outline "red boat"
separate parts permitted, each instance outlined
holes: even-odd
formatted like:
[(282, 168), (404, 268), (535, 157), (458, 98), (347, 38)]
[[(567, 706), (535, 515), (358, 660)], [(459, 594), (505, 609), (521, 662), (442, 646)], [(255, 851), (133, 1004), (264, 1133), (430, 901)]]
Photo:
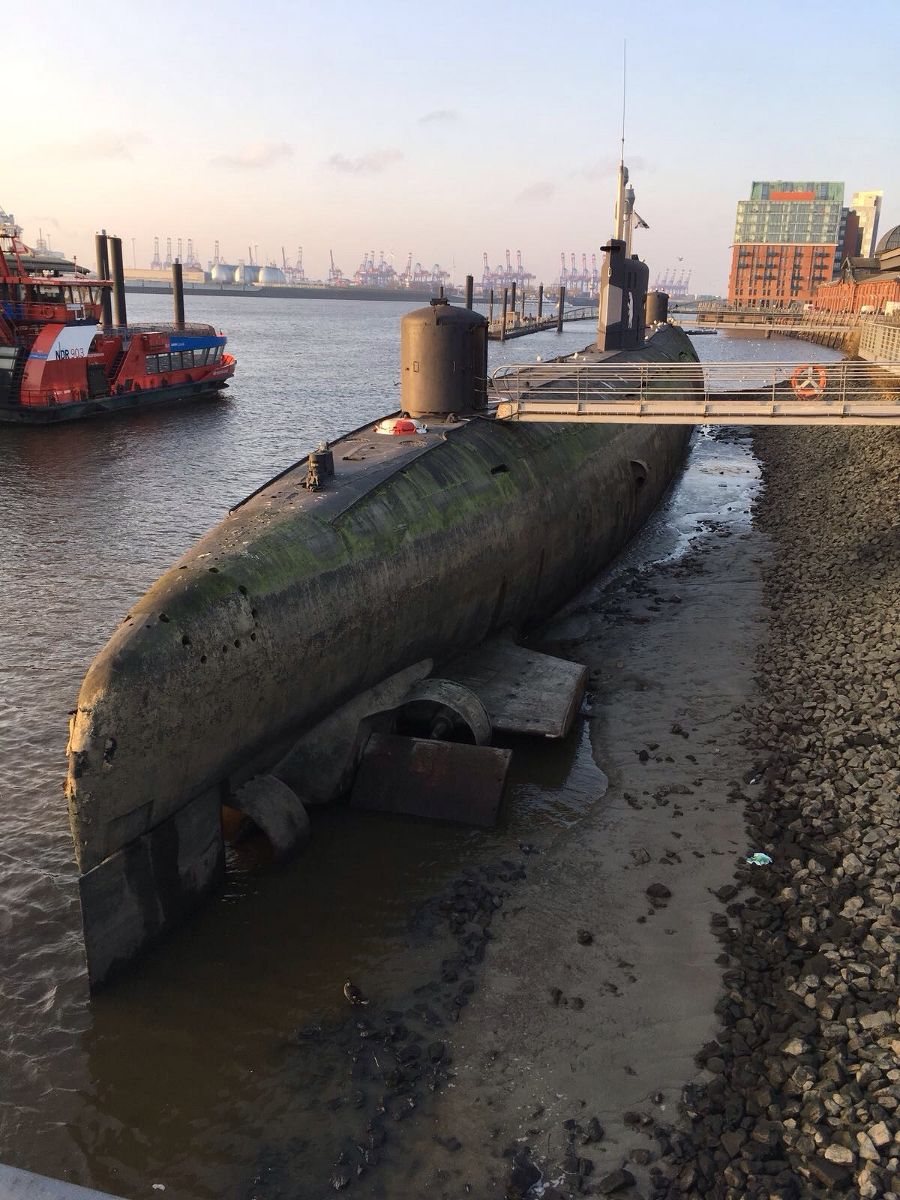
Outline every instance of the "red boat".
[(0, 422), (52, 423), (202, 397), (217, 393), (235, 373), (235, 358), (225, 351), (226, 337), (209, 325), (185, 323), (180, 263), (172, 268), (176, 321), (171, 324), (127, 324), (121, 239), (97, 235), (98, 278), (89, 277), (86, 270), (45, 249), (26, 247), (11, 216), (0, 211)]

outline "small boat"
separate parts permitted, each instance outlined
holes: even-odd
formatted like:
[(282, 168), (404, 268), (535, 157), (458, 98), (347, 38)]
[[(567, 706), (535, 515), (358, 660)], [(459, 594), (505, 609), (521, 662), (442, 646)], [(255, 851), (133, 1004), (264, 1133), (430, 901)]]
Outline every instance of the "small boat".
[[(21, 240), (21, 230), (10, 215), (0, 210), (0, 422), (48, 424), (218, 394), (235, 372), (235, 358), (226, 352), (226, 337), (208, 324), (185, 324), (179, 268), (172, 272), (177, 317), (174, 323), (127, 324), (121, 240), (97, 234), (98, 278), (89, 276), (86, 269), (44, 248), (32, 249)], [(113, 279), (108, 279), (108, 251), (112, 251)]]

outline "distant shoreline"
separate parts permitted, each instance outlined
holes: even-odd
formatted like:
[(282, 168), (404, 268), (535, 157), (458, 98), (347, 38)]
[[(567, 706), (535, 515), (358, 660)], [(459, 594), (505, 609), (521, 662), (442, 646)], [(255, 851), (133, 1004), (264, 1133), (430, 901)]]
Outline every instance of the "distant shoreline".
[[(330, 287), (326, 285), (254, 285), (184, 282), (184, 293), (214, 296), (251, 297), (302, 299), (370, 300), (426, 303), (437, 295), (435, 291), (416, 289), (372, 288), (364, 287)], [(171, 284), (162, 282), (129, 280), (125, 285), (126, 294), (171, 295), (172, 291)], [(447, 299), (453, 301), (464, 301), (462, 294), (448, 292)]]

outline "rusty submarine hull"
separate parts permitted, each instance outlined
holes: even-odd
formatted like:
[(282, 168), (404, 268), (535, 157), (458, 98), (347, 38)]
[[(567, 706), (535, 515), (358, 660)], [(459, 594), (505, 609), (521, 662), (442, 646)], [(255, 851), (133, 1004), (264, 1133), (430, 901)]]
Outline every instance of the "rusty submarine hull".
[[(651, 514), (684, 461), (692, 428), (672, 425), (522, 424), (495, 420), (486, 401), (487, 323), (468, 309), (436, 305), (405, 317), (401, 333), (404, 432), (384, 437), (375, 422), (329, 444), (261, 487), (207, 534), (132, 607), (86, 674), (70, 724), (66, 793), (77, 862), (90, 983), (100, 986), (193, 911), (218, 884), (224, 872), (223, 805), (242, 809), (288, 845), (308, 837), (307, 807), (347, 791), (371, 712), (391, 709), (414, 684), (440, 673), (442, 663), (504, 631), (521, 631), (550, 615), (615, 557)], [(665, 325), (620, 355), (624, 360), (695, 361), (690, 341), (679, 329)], [(322, 781), (322, 761), (331, 746), (342, 748)], [(253, 790), (260, 776), (271, 786)]]

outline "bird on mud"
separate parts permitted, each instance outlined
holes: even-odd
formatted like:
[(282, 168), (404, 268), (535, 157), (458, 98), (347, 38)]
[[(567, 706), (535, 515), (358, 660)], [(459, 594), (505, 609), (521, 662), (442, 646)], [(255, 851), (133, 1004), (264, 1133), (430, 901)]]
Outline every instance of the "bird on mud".
[(364, 995), (361, 990), (348, 979), (343, 986), (343, 994), (352, 1006), (363, 1006), (368, 1005), (369, 1001)]

